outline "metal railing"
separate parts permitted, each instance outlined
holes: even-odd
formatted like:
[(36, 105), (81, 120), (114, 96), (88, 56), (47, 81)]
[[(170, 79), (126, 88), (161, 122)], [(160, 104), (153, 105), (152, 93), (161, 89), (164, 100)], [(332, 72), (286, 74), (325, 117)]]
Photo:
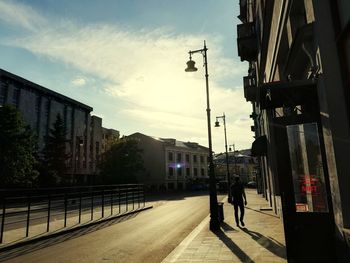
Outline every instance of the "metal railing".
[(51, 231), (51, 226), (59, 222), (63, 223), (63, 228), (68, 227), (68, 221), (74, 222), (74, 225), (85, 223), (107, 217), (130, 212), (145, 207), (145, 201), (144, 186), (140, 184), (126, 184), (124, 185), (111, 185), (76, 187), (51, 188), (31, 189), (16, 189), (10, 190), (4, 189), (0, 189), (1, 226), (0, 235), (0, 244), (3, 243), (5, 233), (14, 230), (22, 229), (25, 230), (25, 237), (30, 237), (30, 229), (37, 225), (46, 226), (45, 232)]

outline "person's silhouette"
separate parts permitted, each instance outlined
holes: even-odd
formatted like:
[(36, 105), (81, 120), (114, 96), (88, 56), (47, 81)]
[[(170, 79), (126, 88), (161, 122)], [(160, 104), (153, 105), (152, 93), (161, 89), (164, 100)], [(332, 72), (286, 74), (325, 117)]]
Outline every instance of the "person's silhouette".
[[(237, 227), (239, 227), (239, 222), (240, 222), (242, 226), (245, 226), (243, 219), (244, 219), (244, 205), (247, 205), (247, 201), (245, 193), (243, 184), (240, 182), (240, 178), (239, 177), (235, 177), (235, 181), (231, 186), (230, 190), (231, 190), (232, 199), (232, 203), (234, 207), (234, 211), (235, 219)], [(240, 219), (239, 221), (238, 213), (238, 207), (240, 210)]]

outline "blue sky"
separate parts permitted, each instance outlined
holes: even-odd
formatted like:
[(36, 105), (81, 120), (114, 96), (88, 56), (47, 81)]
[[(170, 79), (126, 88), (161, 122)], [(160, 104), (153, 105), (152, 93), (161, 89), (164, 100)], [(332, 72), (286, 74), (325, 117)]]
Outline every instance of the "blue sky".
[[(207, 43), (208, 53), (211, 117), (214, 125), (215, 117), (226, 113), (228, 144), (235, 144), (238, 149), (249, 148), (254, 137), (250, 130), (251, 121), (248, 117), (252, 108), (243, 98), (242, 78), (247, 70), (247, 65), (238, 59), (236, 47), (236, 29), (239, 1), (229, 0), (101, 0), (27, 0), (0, 0), (0, 68), (4, 69), (39, 84), (80, 101), (94, 108), (93, 114), (103, 118), (103, 126), (119, 130), (123, 136), (138, 132), (157, 137), (169, 137), (185, 141), (194, 141), (207, 146), (206, 101), (205, 84), (202, 55), (196, 53), (193, 57), (199, 70), (194, 73), (184, 73), (185, 64), (188, 59), (188, 51), (202, 48), (204, 39)], [(212, 128), (213, 148), (216, 152), (224, 151), (224, 135), (223, 128)]]

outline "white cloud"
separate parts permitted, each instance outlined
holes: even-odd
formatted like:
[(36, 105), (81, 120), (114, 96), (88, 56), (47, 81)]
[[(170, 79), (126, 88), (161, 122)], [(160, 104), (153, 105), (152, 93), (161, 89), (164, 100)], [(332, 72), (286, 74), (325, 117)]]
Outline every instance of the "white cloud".
[[(6, 2), (5, 20), (9, 23), (14, 22), (9, 18), (14, 12), (10, 10), (30, 11), (18, 24), (27, 29), (37, 29), (28, 32), (25, 37), (18, 37), (7, 42), (6, 44), (26, 49), (35, 54), (40, 55), (75, 68), (84, 75), (105, 80), (108, 85), (100, 88), (107, 92), (106, 96), (114, 96), (116, 100), (126, 102), (129, 108), (118, 109), (117, 105), (113, 110), (118, 111), (126, 119), (130, 118), (143, 125), (140, 130), (147, 126), (150, 132), (159, 134), (149, 134), (166, 137), (173, 137), (184, 140), (188, 137), (198, 138), (206, 144), (207, 133), (206, 114), (206, 98), (204, 72), (202, 66), (202, 56), (198, 53), (192, 57), (197, 62), (198, 72), (194, 73), (184, 73), (185, 63), (188, 59), (188, 50), (199, 49), (203, 44), (203, 39), (207, 39), (209, 68), (210, 98), (213, 121), (216, 115), (220, 115), (225, 112), (228, 120), (227, 127), (235, 132), (235, 141), (242, 141), (242, 146), (247, 147), (251, 141), (250, 122), (236, 123), (236, 120), (249, 116), (250, 106), (244, 100), (241, 88), (229, 89), (230, 83), (220, 86), (225, 82), (225, 78), (241, 77), (243, 73), (243, 67), (231, 58), (224, 57), (221, 48), (221, 37), (213, 35), (174, 35), (168, 30), (162, 29), (148, 30), (144, 29), (136, 30), (127, 30), (117, 25), (108, 25), (96, 24), (80, 26), (70, 21), (55, 20), (42, 18), (31, 8)], [(86, 78), (77, 78), (72, 81), (72, 85), (81, 86), (86, 84)], [(223, 136), (215, 133), (217, 139), (213, 139), (213, 143), (219, 149), (223, 148), (219, 144)], [(50, 23), (41, 23), (42, 27), (38, 28), (36, 24), (46, 20)], [(123, 123), (119, 123), (117, 129), (123, 130)]]
[(80, 87), (85, 86), (86, 82), (87, 81), (83, 78), (81, 77), (79, 77), (74, 79), (70, 82), (75, 86)]
[(45, 23), (46, 25), (46, 20), (37, 12), (29, 6), (24, 5), (13, 1), (5, 0), (0, 0), (0, 20), (8, 24), (26, 29), (33, 31), (39, 30)]

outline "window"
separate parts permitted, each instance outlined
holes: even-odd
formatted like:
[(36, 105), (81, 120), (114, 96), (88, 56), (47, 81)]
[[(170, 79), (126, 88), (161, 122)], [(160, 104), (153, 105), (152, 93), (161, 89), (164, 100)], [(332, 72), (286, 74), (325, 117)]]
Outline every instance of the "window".
[(99, 142), (96, 142), (95, 146), (96, 148), (96, 155), (95, 156), (96, 164), (99, 164), (100, 154), (100, 147)]
[(7, 93), (8, 89), (7, 84), (3, 84), (5, 83), (1, 84), (0, 89), (0, 105), (4, 105), (6, 103), (7, 97)]
[(169, 176), (173, 176), (173, 167), (168, 167), (168, 174)]
[(198, 175), (198, 171), (197, 168), (194, 168), (193, 172), (194, 170), (194, 176), (197, 176)]
[(197, 155), (193, 155), (193, 162), (196, 163), (197, 163)]
[(36, 128), (38, 135), (40, 131), (40, 115), (41, 101), (41, 97), (38, 95), (37, 94), (35, 101), (35, 106), (36, 122)]
[(186, 168), (186, 176), (190, 176), (190, 168)]
[(201, 176), (204, 176), (205, 174), (204, 168), (201, 168)]
[(19, 88), (14, 88), (13, 93), (12, 100), (13, 106), (14, 104), (17, 108), (19, 106), (20, 90)]
[(182, 154), (181, 153), (177, 153), (177, 162), (181, 162), (182, 160)]
[(172, 152), (168, 152), (168, 161), (173, 161), (173, 153)]
[(190, 162), (190, 155), (188, 154), (186, 154), (185, 157), (186, 162)]
[(177, 174), (178, 176), (182, 176), (182, 168), (180, 167), (178, 168), (177, 169)]
[(200, 156), (200, 163), (203, 163), (204, 161), (204, 157), (202, 156)]

